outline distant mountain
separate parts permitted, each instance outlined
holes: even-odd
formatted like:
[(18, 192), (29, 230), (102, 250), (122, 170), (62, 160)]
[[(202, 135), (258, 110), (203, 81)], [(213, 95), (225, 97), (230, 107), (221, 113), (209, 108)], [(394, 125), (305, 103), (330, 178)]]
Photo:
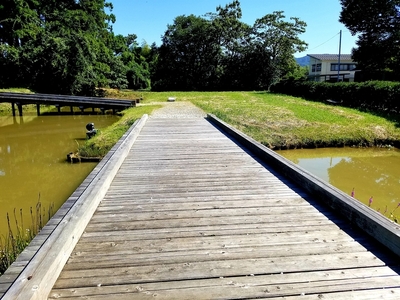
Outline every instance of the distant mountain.
[(305, 57), (295, 58), (297, 63), (301, 66), (307, 66), (309, 65), (310, 57), (308, 56), (303, 56)]

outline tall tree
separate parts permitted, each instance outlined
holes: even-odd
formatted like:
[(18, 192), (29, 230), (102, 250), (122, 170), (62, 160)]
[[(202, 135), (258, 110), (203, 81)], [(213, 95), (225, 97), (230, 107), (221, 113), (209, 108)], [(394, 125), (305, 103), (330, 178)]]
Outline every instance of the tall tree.
[(216, 9), (216, 13), (208, 13), (206, 16), (211, 20), (213, 36), (215, 37), (216, 48), (219, 48), (219, 55), (215, 57), (215, 68), (217, 71), (215, 81), (218, 89), (226, 90), (230, 89), (243, 89), (243, 83), (241, 79), (244, 75), (243, 70), (243, 66), (248, 38), (250, 31), (250, 26), (244, 23), (240, 20), (242, 17), (242, 12), (239, 0), (234, 0), (233, 2), (229, 3), (223, 7), (219, 5)]
[(0, 68), (12, 71), (12, 77), (6, 72), (0, 74), (0, 85), (26, 86), (40, 92), (79, 94), (94, 94), (97, 87), (106, 86), (113, 86), (122, 87), (126, 86), (125, 70), (121, 62), (114, 54), (110, 46), (114, 38), (110, 25), (115, 21), (115, 16), (106, 13), (106, 9), (112, 10), (112, 4), (101, 0), (4, 0), (0, 6)]
[(341, 0), (342, 9), (339, 20), (348, 28), (353, 35), (358, 35), (357, 46), (352, 52), (353, 58), (361, 69), (366, 72), (367, 78), (374, 79), (388, 79), (382, 76), (385, 74), (394, 79), (400, 80), (400, 0)]
[(287, 73), (293, 71), (294, 61), (293, 54), (297, 51), (304, 51), (307, 45), (298, 36), (305, 31), (306, 24), (297, 18), (293, 18), (289, 21), (285, 21), (283, 12), (276, 12), (257, 20), (254, 26), (252, 27), (240, 21), (242, 14), (239, 1), (235, 0), (224, 7), (218, 6), (215, 13), (208, 13), (205, 17), (189, 16), (180, 16), (175, 19), (173, 25), (169, 25), (163, 37), (155, 73), (153, 77), (155, 89), (215, 90), (233, 90), (266, 89)]
[(43, 32), (43, 28), (41, 26), (39, 16), (36, 10), (38, 3), (36, 0), (29, 1), (23, 0), (3, 0), (0, 4), (0, 85), (15, 85), (23, 86), (27, 84), (26, 82), (25, 69), (21, 61), (21, 56), (25, 53), (20, 50), (30, 40), (35, 39)]
[(218, 53), (212, 32), (211, 23), (207, 20), (201, 17), (197, 17), (193, 15), (188, 16), (179, 16), (174, 20), (174, 24), (169, 26), (163, 37), (161, 46), (159, 49), (159, 58), (153, 80), (155, 89), (177, 89), (190, 90), (209, 89), (213, 83), (209, 80), (213, 77), (214, 65), (213, 61)]
[(253, 44), (260, 57), (259, 62), (259, 87), (267, 89), (285, 75), (293, 70), (294, 53), (306, 50), (307, 44), (299, 38), (299, 35), (305, 32), (306, 23), (295, 17), (290, 18), (291, 22), (286, 20), (283, 11), (277, 11), (256, 20), (253, 29)]

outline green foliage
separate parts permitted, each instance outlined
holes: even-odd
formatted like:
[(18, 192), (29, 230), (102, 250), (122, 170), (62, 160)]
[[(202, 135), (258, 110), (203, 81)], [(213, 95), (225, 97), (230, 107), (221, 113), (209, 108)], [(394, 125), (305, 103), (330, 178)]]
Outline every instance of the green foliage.
[(163, 37), (163, 43), (158, 52), (159, 56), (152, 81), (154, 89), (179, 90), (196, 90), (207, 89), (215, 83), (211, 80), (216, 77), (216, 64), (219, 54), (219, 49), (215, 46), (216, 42), (210, 22), (200, 17), (191, 15), (187, 16), (179, 16), (174, 20), (174, 24), (169, 26)]
[[(127, 37), (115, 36), (111, 29), (111, 25), (115, 20), (115, 15), (105, 13), (112, 10), (112, 4), (101, 0), (72, 1), (68, 0), (57, 1), (37, 0), (5, 0), (0, 7), (0, 67), (2, 71), (0, 75), (0, 87), (23, 86), (39, 92), (52, 93), (86, 95), (95, 95), (98, 88), (110, 87), (115, 88), (125, 88), (129, 85), (142, 88), (148, 88), (150, 76), (146, 60), (138, 54), (135, 36), (131, 34)], [(133, 54), (123, 56), (126, 52)]]
[(306, 50), (306, 43), (297, 37), (305, 31), (306, 23), (296, 18), (290, 18), (290, 22), (286, 20), (282, 12), (274, 12), (257, 20), (252, 27), (240, 21), (242, 14), (239, 1), (236, 0), (224, 7), (218, 6), (215, 13), (208, 13), (204, 18), (192, 15), (186, 16), (178, 16), (164, 34), (152, 80), (154, 90), (265, 90), (285, 76), (292, 76), (295, 71), (293, 53)]
[(340, 21), (350, 30), (353, 35), (358, 35), (357, 48), (353, 49), (352, 57), (358, 63), (358, 67), (363, 71), (364, 80), (370, 79), (379, 80), (400, 80), (400, 0), (379, 1), (371, 0), (341, 0), (342, 10), (340, 16)]
[(400, 90), (400, 83), (396, 82), (380, 81), (370, 81), (359, 83), (354, 82), (350, 83), (343, 82), (339, 83), (314, 82), (306, 81), (291, 81), (287, 80), (275, 85), (271, 89), (273, 92), (286, 94), (316, 101), (327, 101), (328, 99), (340, 102), (340, 105), (378, 113), (391, 114), (396, 114), (400, 112), (400, 104), (399, 100)]
[[(253, 27), (253, 31), (255, 36), (253, 44), (260, 52), (261, 57), (263, 58), (259, 63), (261, 64), (260, 69), (263, 78), (260, 84), (264, 83), (267, 90), (272, 84), (276, 83), (293, 68), (294, 59), (293, 56), (294, 53), (304, 51), (306, 48), (307, 44), (298, 38), (299, 35), (305, 32), (306, 23), (297, 18), (290, 18), (292, 23), (284, 20), (285, 18), (283, 11), (279, 11), (269, 14), (260, 19), (257, 19)], [(268, 74), (262, 74), (262, 70), (267, 70)], [(267, 65), (263, 65), (263, 62), (267, 62)]]

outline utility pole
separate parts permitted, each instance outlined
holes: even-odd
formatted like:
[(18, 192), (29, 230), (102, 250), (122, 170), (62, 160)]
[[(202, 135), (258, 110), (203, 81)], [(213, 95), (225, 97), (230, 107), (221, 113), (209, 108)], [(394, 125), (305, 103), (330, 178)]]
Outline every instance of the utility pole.
[(342, 34), (342, 30), (340, 30), (339, 48), (338, 63), (338, 73), (337, 80), (339, 83), (340, 75), (340, 71), (341, 55), (341, 44)]

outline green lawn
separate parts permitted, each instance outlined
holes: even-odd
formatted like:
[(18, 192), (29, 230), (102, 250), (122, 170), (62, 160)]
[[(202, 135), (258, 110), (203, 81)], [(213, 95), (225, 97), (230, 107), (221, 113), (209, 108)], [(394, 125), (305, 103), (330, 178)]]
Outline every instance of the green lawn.
[(294, 97), (263, 92), (164, 92), (160, 93), (150, 92), (143, 92), (144, 102), (164, 101), (171, 96), (176, 97), (176, 101), (190, 101), (208, 113), (213, 114), (267, 146), (274, 149), (304, 147), (343, 146), (361, 146), (384, 145), (390, 144), (400, 140), (400, 128), (396, 127), (396, 122), (390, 121), (385, 118), (347, 108), (309, 101)]

